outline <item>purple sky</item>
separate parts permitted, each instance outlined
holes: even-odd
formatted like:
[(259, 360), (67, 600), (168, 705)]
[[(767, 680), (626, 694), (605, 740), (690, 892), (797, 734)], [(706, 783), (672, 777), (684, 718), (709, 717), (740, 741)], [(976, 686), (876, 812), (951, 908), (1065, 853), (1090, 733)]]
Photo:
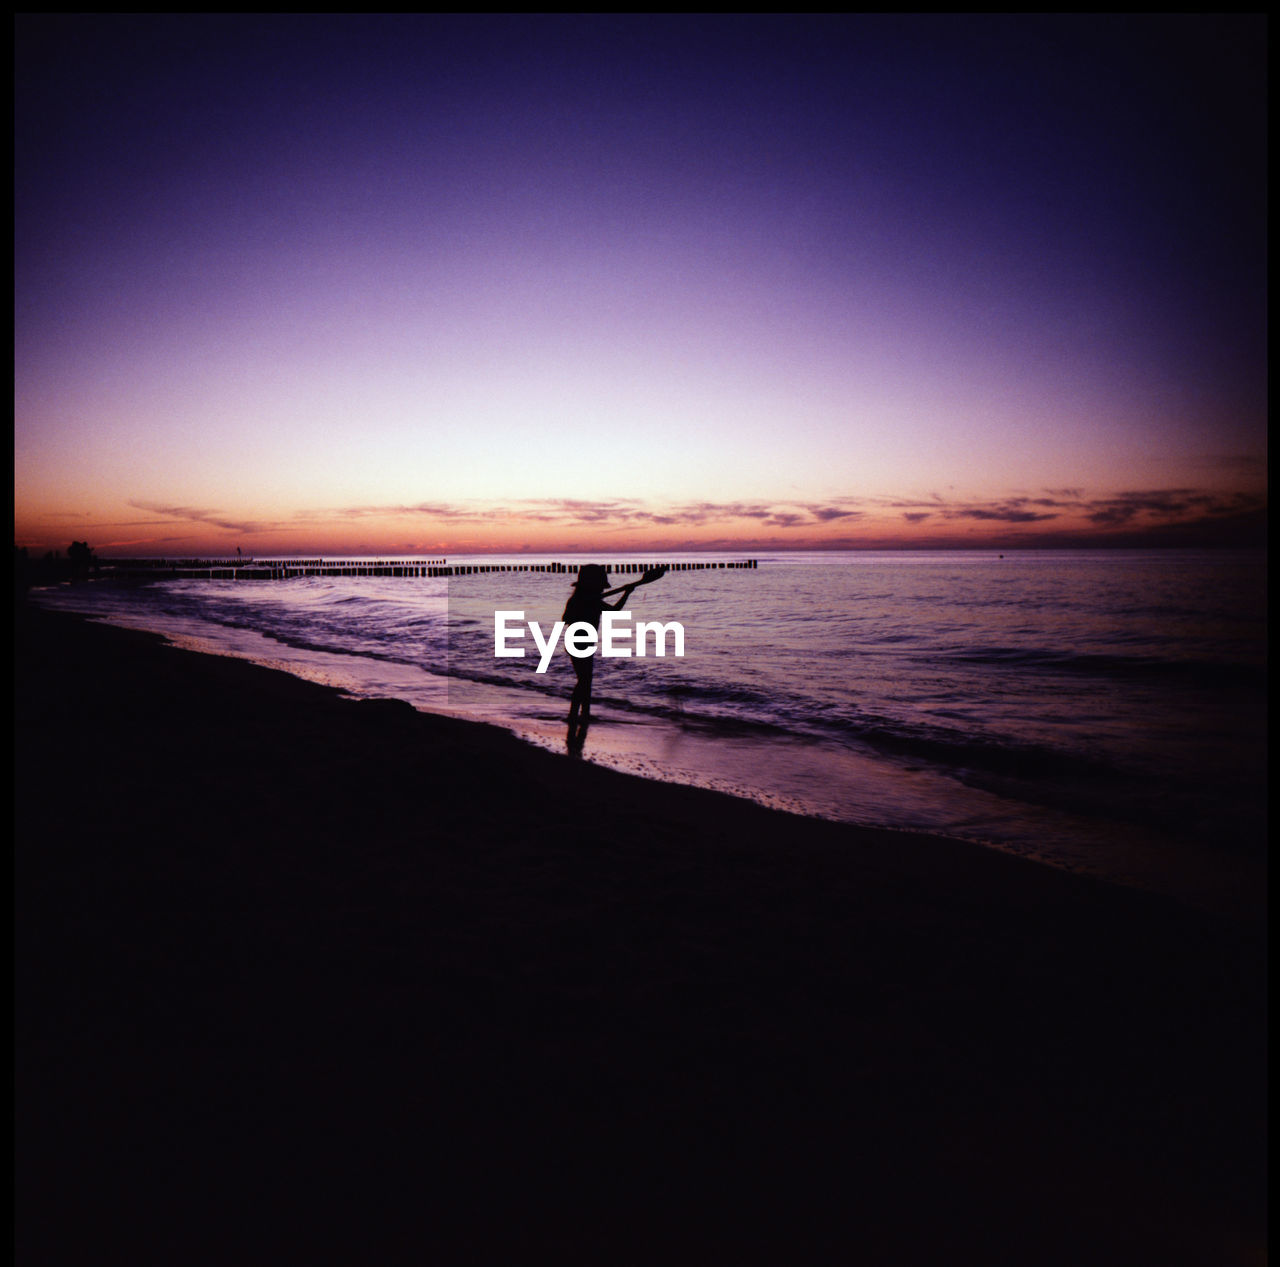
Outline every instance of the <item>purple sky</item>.
[(614, 545), (1033, 544), (1086, 532), (1135, 532), (1260, 511), (1266, 505), (1265, 19), (1248, 17), (114, 17), (17, 18), (15, 540), (40, 550), (84, 538), (100, 550), (420, 550)]

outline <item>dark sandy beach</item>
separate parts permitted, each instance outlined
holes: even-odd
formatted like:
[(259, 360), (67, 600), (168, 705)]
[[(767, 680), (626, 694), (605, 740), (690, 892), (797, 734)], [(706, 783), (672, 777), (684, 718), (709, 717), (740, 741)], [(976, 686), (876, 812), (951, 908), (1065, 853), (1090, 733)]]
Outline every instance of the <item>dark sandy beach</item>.
[(18, 604), (16, 609), (16, 1214), (19, 1264), (535, 1263), (646, 1264), (1259, 1264), (1266, 1260), (1264, 930), (957, 842), (820, 823), (696, 789), (645, 782), (531, 748), (498, 731), (363, 701), (238, 661), (194, 655), (145, 636)]

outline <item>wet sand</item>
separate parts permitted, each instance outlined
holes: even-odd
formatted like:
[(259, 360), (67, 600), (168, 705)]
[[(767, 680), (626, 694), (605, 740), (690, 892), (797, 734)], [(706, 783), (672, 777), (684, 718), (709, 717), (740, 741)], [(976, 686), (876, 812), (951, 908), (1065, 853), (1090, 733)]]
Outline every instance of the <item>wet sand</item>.
[(645, 781), (529, 747), (497, 729), (417, 713), (405, 704), (347, 701), (320, 685), (16, 604), (17, 1262), (784, 1264), (1240, 1264), (1264, 1262), (1264, 929), (957, 842), (806, 820), (712, 792)]

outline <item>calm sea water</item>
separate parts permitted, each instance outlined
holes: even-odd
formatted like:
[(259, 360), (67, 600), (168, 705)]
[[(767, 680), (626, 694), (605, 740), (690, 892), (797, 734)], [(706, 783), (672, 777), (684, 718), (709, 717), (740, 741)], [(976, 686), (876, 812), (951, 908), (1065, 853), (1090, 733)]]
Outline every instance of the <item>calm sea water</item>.
[[(686, 656), (598, 661), (596, 714), (585, 757), (642, 775), (715, 787), (800, 812), (865, 824), (947, 833), (1227, 910), (1261, 900), (1266, 816), (1266, 573), (1264, 556), (1221, 552), (840, 553), (760, 555), (758, 569), (676, 572), (632, 595), (633, 619), (682, 622)], [(177, 580), (128, 585), (94, 583), (43, 591), (41, 601), (158, 632), (197, 649), (251, 658), (362, 696), (396, 695), (421, 708), (496, 721), (540, 745), (560, 749), (573, 670), (562, 650), (543, 676), (530, 638), (526, 659), (494, 658), (494, 611), (521, 610), (546, 628), (562, 614), (571, 575), (499, 573), (454, 579), (309, 578), (263, 582)], [(627, 563), (630, 556), (559, 556), (561, 562)], [(493, 556), (449, 563), (531, 561)]]

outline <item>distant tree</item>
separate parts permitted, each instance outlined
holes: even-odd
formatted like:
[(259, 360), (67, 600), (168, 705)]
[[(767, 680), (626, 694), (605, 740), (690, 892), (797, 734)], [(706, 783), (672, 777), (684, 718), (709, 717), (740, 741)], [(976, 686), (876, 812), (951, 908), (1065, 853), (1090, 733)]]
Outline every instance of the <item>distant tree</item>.
[(89, 570), (93, 563), (93, 551), (86, 542), (73, 541), (68, 550), (68, 558), (74, 571), (79, 572)]

